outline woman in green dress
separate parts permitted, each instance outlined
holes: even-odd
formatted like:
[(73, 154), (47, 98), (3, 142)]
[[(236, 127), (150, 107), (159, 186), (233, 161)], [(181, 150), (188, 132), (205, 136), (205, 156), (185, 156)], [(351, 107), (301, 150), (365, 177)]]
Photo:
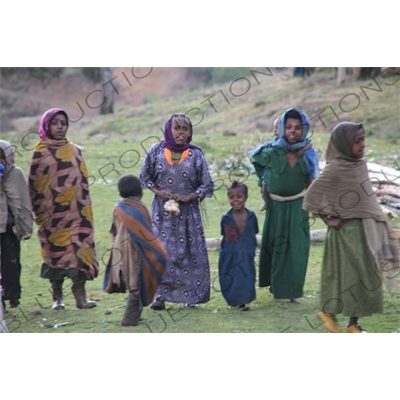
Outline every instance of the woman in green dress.
[(259, 266), (259, 287), (269, 287), (275, 299), (286, 299), (292, 303), (298, 303), (297, 299), (303, 297), (303, 289), (305, 280), (310, 247), (309, 216), (308, 212), (302, 209), (302, 201), (307, 188), (318, 175), (318, 158), (315, 150), (310, 146), (311, 140), (307, 137), (310, 127), (310, 123), (306, 114), (300, 110), (295, 108), (286, 110), (280, 118), (278, 127), (279, 137), (266, 143), (250, 153), (252, 162), (259, 178), (259, 184), (264, 186), (264, 193), (268, 194), (266, 201), (267, 210), (263, 230)]
[(318, 315), (326, 328), (331, 332), (338, 333), (342, 331), (335, 317), (338, 313), (350, 318), (345, 333), (361, 333), (365, 332), (358, 323), (358, 318), (383, 312), (383, 298), (382, 281), (387, 284), (389, 291), (393, 294), (396, 288), (396, 277), (399, 273), (400, 257), (396, 235), (390, 223), (380, 207), (370, 180), (364, 155), (365, 147), (365, 134), (363, 125), (350, 122), (342, 122), (333, 129), (326, 156), (327, 164), (319, 178), (310, 186), (304, 199), (303, 205), (305, 209), (321, 217), (328, 226), (321, 272), (320, 311)]

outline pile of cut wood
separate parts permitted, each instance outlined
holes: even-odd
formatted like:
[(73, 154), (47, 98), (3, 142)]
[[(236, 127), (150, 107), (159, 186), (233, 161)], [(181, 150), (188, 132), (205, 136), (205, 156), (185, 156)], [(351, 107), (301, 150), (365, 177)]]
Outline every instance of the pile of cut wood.
[(376, 188), (376, 194), (383, 210), (389, 218), (398, 218), (400, 215), (400, 171), (389, 167), (382, 166), (378, 164), (371, 163), (367, 163), (370, 179), (374, 188)]

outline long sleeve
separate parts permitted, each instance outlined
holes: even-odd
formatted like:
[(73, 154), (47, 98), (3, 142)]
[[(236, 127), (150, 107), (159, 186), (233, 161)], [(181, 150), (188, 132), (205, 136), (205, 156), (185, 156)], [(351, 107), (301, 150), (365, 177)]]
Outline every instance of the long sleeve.
[(196, 168), (197, 178), (199, 185), (196, 190), (196, 194), (197, 193), (200, 200), (202, 200), (207, 197), (212, 197), (214, 189), (214, 183), (210, 174), (206, 160), (203, 154), (199, 150), (199, 155), (196, 161)]
[(140, 177), (142, 184), (144, 188), (153, 188), (156, 184), (156, 175), (155, 166), (157, 158), (157, 151), (159, 147), (159, 144), (154, 144), (150, 149), (146, 155), (143, 162), (140, 172)]
[(270, 156), (267, 149), (264, 149), (264, 150), (251, 157), (251, 161), (255, 168), (256, 174), (259, 179), (258, 183), (260, 187), (264, 181), (265, 183), (265, 175), (268, 164), (269, 166), (270, 160)]
[(18, 239), (29, 239), (33, 230), (33, 221), (32, 210), (28, 186), (24, 175), (21, 169), (15, 166), (11, 171), (9, 176), (4, 183), (4, 187), (7, 198), (8, 205), (14, 218), (14, 225), (13, 230)]

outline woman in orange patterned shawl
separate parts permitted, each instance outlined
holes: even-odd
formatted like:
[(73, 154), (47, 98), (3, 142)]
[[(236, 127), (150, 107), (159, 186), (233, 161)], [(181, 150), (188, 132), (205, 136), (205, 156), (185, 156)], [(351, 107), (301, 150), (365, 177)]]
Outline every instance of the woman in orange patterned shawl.
[(89, 193), (88, 176), (87, 168), (80, 149), (75, 145), (67, 140), (66, 135), (68, 128), (68, 117), (64, 110), (54, 108), (45, 112), (41, 119), (39, 130), (40, 141), (35, 147), (31, 162), (29, 174), (29, 186), (32, 205), (35, 221), (38, 226), (37, 232), (41, 246), (43, 261), (40, 277), (50, 280), (54, 300), (53, 309), (63, 309), (62, 286), (65, 278), (72, 278), (72, 292), (76, 300), (76, 308), (83, 309), (95, 307), (96, 302), (87, 300), (84, 286), (86, 281), (94, 279), (98, 274), (99, 269), (95, 251), (92, 207)]

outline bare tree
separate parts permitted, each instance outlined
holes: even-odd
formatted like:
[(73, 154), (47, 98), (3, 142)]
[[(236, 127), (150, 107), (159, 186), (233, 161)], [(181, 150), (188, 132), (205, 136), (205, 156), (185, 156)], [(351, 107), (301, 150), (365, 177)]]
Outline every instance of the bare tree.
[(338, 67), (337, 83), (340, 85), (344, 83), (346, 72), (347, 67)]
[(114, 97), (116, 92), (118, 95), (118, 91), (113, 81), (114, 77), (113, 76), (113, 67), (81, 67), (82, 72), (86, 78), (95, 83), (101, 85), (101, 90), (103, 97), (103, 101), (100, 107), (100, 114), (107, 114), (114, 113)]
[(118, 92), (112, 82), (113, 76), (113, 67), (102, 67), (101, 70), (101, 81), (103, 90), (104, 100), (101, 106), (100, 110), (100, 114), (107, 114), (114, 113), (114, 93)]
[(342, 85), (345, 81), (346, 74), (351, 74), (352, 78), (356, 79), (356, 80), (372, 78), (376, 77), (380, 72), (380, 67), (337, 67), (338, 72), (337, 75), (337, 84)]

